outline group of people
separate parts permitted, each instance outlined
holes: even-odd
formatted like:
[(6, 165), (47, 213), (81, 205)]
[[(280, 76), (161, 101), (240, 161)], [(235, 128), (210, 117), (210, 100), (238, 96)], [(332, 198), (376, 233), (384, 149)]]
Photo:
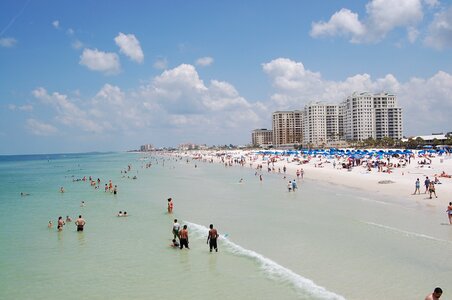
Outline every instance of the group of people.
[(288, 182), (288, 183), (287, 187), (289, 192), (294, 191), (299, 188), (298, 187), (296, 180), (295, 179), (293, 180)]
[[(434, 195), (437, 199), (435, 184), (439, 184), (437, 180), (433, 181), (430, 180), (428, 176), (426, 176), (426, 178), (424, 181), (425, 190), (424, 194), (427, 194), (425, 193), (429, 192), (430, 199), (432, 199), (432, 195)], [(420, 180), (418, 177), (415, 183), (415, 190), (413, 194), (414, 196), (417, 192), (417, 194), (420, 194)]]
[[(72, 222), (72, 219), (68, 216), (66, 216), (66, 221), (63, 220), (62, 216), (59, 216), (57, 223), (57, 229), (60, 233), (63, 229), (63, 228), (66, 224), (67, 221), (68, 222)], [(84, 226), (86, 223), (86, 222), (82, 217), (82, 215), (79, 215), (79, 216), (75, 222), (75, 224), (77, 227), (77, 231), (82, 231), (84, 230)], [(53, 222), (50, 220), (48, 224), (48, 228), (53, 228)]]
[[(181, 230), (181, 226), (176, 218), (174, 221), (172, 229), (173, 237), (171, 246), (176, 248), (177, 247), (181, 249), (185, 248), (189, 249), (188, 229), (187, 225), (184, 225)], [(220, 237), (216, 229), (214, 228), (213, 224), (209, 224), (209, 230), (207, 238), (207, 243), (209, 247), (211, 253), (214, 249), (217, 253), (218, 251), (217, 239)], [(179, 242), (176, 240), (179, 239)]]

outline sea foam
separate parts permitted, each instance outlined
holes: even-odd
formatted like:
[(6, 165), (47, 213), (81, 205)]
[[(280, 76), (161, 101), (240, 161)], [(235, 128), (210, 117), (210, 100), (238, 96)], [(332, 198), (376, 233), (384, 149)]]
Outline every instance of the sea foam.
[[(246, 249), (234, 243), (225, 236), (220, 235), (221, 245), (228, 251), (234, 255), (249, 258), (256, 262), (266, 275), (270, 279), (291, 285), (302, 298), (309, 296), (309, 299), (333, 299), (338, 300), (345, 299), (344, 297), (329, 291), (322, 287), (316, 284), (311, 280), (297, 274), (291, 270), (282, 266), (268, 258), (254, 251)], [(206, 238), (209, 230), (207, 227), (197, 224), (189, 222), (185, 222), (189, 227), (192, 234), (199, 239)]]

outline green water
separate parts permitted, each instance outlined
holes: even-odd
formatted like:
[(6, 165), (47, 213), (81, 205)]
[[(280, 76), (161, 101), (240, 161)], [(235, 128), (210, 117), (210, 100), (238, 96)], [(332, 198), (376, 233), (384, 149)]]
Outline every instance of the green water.
[[(308, 181), (299, 184), (300, 189), (293, 194), (285, 190), (286, 182), (281, 176), (265, 174), (261, 183), (255, 175), (255, 171), (247, 168), (171, 159), (154, 158), (144, 161), (140, 154), (112, 153), (38, 157), (17, 157), (0, 160), (0, 216), (4, 223), (0, 231), (0, 299), (74, 299), (82, 297), (90, 299), (167, 299), (178, 297), (189, 299), (387, 299), (420, 299), (437, 285), (452, 292), (451, 274), (452, 227), (439, 225), (446, 220), (442, 209), (430, 208), (395, 199), (393, 204), (378, 195), (366, 195), (359, 191)], [(190, 251), (170, 248), (172, 218), (189, 225)], [(85, 232), (77, 233), (74, 223), (68, 223), (61, 232), (47, 228), (48, 220), (55, 222), (59, 216), (70, 215), (74, 220), (81, 213), (86, 220)], [(210, 253), (206, 241), (206, 227), (213, 222), (221, 235), (228, 234), (219, 241), (220, 253)], [(97, 191), (86, 182), (72, 182), (84, 176), (102, 179), (101, 188)], [(118, 194), (105, 193), (102, 186), (109, 180), (118, 185)], [(168, 196), (174, 199), (174, 215), (168, 215), (165, 210)], [(115, 217), (120, 209), (131, 214), (126, 218)], [(128, 174), (120, 174), (130, 164), (132, 168)], [(152, 163), (152, 168), (142, 168), (147, 161)], [(20, 196), (20, 192), (29, 192), (30, 196)], [(58, 193), (61, 186), (65, 188), (65, 193)]]

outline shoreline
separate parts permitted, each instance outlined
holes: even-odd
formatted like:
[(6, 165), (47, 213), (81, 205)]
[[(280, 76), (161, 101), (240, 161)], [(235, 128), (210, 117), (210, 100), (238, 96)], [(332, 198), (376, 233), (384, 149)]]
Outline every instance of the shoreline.
[[(452, 200), (452, 178), (438, 177), (440, 184), (434, 184), (438, 197), (429, 198), (429, 193), (424, 193), (425, 189), (424, 182), (426, 176), (432, 180), (442, 172), (452, 174), (452, 155), (432, 156), (428, 159), (432, 162), (428, 165), (419, 164), (425, 157), (416, 155), (405, 167), (392, 168), (390, 173), (384, 172), (379, 172), (373, 167), (370, 172), (365, 166), (355, 166), (349, 170), (339, 167), (342, 161), (341, 159), (333, 159), (320, 156), (311, 157), (303, 162), (295, 161), (293, 156), (281, 156), (269, 163), (270, 155), (259, 154), (255, 151), (234, 150), (226, 151), (193, 150), (165, 153), (163, 155), (175, 156), (216, 163), (228, 164), (230, 166), (242, 166), (237, 160), (244, 160), (243, 166), (252, 169), (257, 171), (258, 165), (262, 166), (258, 173), (263, 175), (268, 174), (285, 176), (282, 168), (286, 167), (286, 174), (287, 180), (297, 179), (297, 170), (303, 170), (303, 178), (355, 189), (390, 198), (398, 198), (427, 206), (446, 207)], [(420, 181), (420, 194), (413, 195), (415, 188), (415, 182), (418, 177)], [(336, 167), (333, 167), (332, 160), (336, 160)], [(272, 170), (268, 173), (267, 168)]]

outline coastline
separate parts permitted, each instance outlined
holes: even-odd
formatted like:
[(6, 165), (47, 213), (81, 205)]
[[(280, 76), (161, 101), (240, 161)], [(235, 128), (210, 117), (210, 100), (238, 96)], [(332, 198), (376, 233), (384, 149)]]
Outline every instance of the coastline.
[[(419, 164), (425, 159), (417, 155), (404, 167), (392, 168), (390, 173), (384, 172), (378, 172), (374, 167), (369, 172), (365, 166), (355, 166), (349, 170), (340, 167), (340, 160), (336, 160), (336, 166), (333, 167), (332, 158), (328, 159), (322, 156), (310, 157), (308, 163), (305, 159), (302, 164), (291, 156), (282, 156), (268, 164), (269, 155), (254, 154), (258, 151), (246, 151), (242, 150), (220, 151), (197, 150), (195, 151), (182, 151), (170, 153), (171, 156), (190, 157), (196, 159), (218, 163), (227, 163), (231, 166), (240, 165), (233, 162), (238, 158), (245, 158), (244, 167), (256, 169), (259, 164), (263, 167), (261, 173), (264, 177), (267, 173), (284, 176), (283, 168), (286, 167), (286, 174), (287, 180), (296, 179), (297, 170), (303, 170), (304, 179), (319, 181), (355, 189), (372, 194), (377, 194), (385, 196), (389, 199), (400, 199), (431, 207), (446, 207), (452, 199), (452, 178), (440, 177), (440, 173), (452, 174), (452, 155), (429, 156), (431, 163), (427, 165)], [(429, 198), (429, 192), (425, 193), (424, 181), (428, 175), (429, 180), (435, 180), (435, 174), (441, 183), (435, 185), (437, 197)], [(420, 181), (420, 194), (413, 195), (415, 188), (415, 182), (418, 177)], [(267, 167), (273, 170), (268, 172)]]

